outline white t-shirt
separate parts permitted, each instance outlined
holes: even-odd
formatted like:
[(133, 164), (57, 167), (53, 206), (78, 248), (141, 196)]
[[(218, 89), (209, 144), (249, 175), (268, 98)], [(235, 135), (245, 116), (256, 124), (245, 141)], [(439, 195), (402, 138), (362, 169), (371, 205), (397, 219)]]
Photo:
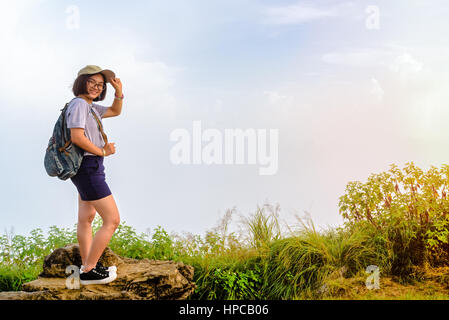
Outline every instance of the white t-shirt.
[[(85, 136), (95, 145), (100, 148), (104, 148), (105, 142), (98, 127), (97, 122), (91, 112), (93, 109), (102, 125), (102, 118), (108, 107), (106, 107), (93, 103), (90, 105), (82, 98), (76, 97), (69, 103), (66, 114), (67, 128), (83, 128)], [(95, 155), (86, 151), (85, 151), (83, 155)]]

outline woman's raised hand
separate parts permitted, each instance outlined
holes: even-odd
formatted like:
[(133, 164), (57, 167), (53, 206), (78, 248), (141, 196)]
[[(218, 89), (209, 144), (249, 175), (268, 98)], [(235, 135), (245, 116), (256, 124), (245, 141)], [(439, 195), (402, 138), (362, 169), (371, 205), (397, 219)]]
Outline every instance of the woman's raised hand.
[(112, 78), (111, 80), (110, 78), (110, 83), (114, 88), (117, 94), (118, 93), (120, 96), (122, 93), (122, 84), (119, 78)]

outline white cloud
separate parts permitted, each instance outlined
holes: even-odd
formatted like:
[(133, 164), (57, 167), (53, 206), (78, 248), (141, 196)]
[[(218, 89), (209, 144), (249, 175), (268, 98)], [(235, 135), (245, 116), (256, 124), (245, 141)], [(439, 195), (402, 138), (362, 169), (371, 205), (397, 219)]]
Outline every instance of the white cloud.
[(282, 95), (277, 91), (264, 91), (264, 96), (265, 94), (268, 98), (270, 103), (274, 105), (288, 105), (291, 103), (292, 97), (284, 95)]
[(344, 98), (346, 103), (360, 93), (360, 104), (365, 108), (373, 102), (381, 103), (381, 109), (385, 112), (392, 112), (391, 126), (400, 128), (400, 134), (407, 138), (411, 144), (416, 143), (425, 144), (429, 142), (440, 143), (448, 133), (445, 119), (449, 118), (449, 113), (446, 103), (449, 99), (447, 67), (447, 60), (442, 53), (448, 51), (446, 47), (405, 47), (392, 45), (380, 48), (358, 49), (349, 49), (343, 52), (332, 52), (322, 56), (322, 61), (326, 63), (346, 67), (344, 73), (336, 75), (337, 80), (346, 77), (352, 70), (357, 77), (362, 80), (365, 76), (369, 86), (362, 86), (354, 81), (352, 85), (352, 93)]
[(314, 7), (308, 6), (299, 5), (294, 5), (274, 7), (268, 7), (263, 9), (264, 22), (268, 24), (300, 24), (319, 19), (327, 18), (336, 16), (338, 14), (332, 9), (322, 9)]
[(394, 61), (390, 66), (391, 70), (400, 75), (402, 79), (418, 74), (423, 70), (423, 63), (419, 61), (415, 58), (409, 53), (404, 53), (399, 55), (398, 55)]
[(370, 92), (374, 98), (378, 101), (382, 101), (384, 96), (384, 91), (380, 85), (378, 80), (374, 78), (372, 78), (371, 81), (371, 88)]
[(18, 25), (19, 20), (25, 12), (32, 10), (33, 6), (39, 5), (46, 0), (28, 0), (14, 1), (10, 1), (0, 0), (0, 38), (11, 37)]
[[(0, 38), (3, 47), (0, 53), (0, 85), (2, 89), (1, 99), (4, 105), (25, 104), (31, 106), (35, 111), (56, 110), (55, 104), (63, 106), (67, 99), (72, 96), (71, 87), (79, 69), (88, 64), (93, 64), (116, 71), (117, 77), (121, 78), (127, 103), (132, 102), (132, 106), (141, 109), (151, 107), (151, 112), (156, 111), (172, 119), (176, 113), (176, 101), (171, 92), (176, 76), (183, 69), (167, 65), (164, 61), (149, 58), (145, 61), (136, 59), (136, 53), (140, 47), (140, 39), (130, 36), (130, 31), (118, 26), (108, 30), (100, 40), (86, 38), (82, 47), (77, 41), (63, 41), (63, 37), (74, 36), (73, 31), (64, 28), (58, 32), (53, 29), (46, 29), (44, 25), (32, 30), (29, 26), (14, 22), (23, 18), (29, 8), (19, 7), (11, 11), (10, 23), (4, 23), (10, 32)], [(112, 87), (108, 86), (109, 92), (103, 104), (109, 106), (112, 102)], [(111, 50), (106, 50), (117, 38), (121, 39), (121, 45)], [(82, 35), (90, 30), (82, 28), (75, 32)], [(23, 93), (26, 85), (26, 94)]]
[[(387, 74), (392, 81), (400, 81), (397, 83), (402, 83), (409, 82), (422, 76), (425, 69), (423, 61), (415, 57), (415, 52), (420, 52), (412, 48), (407, 48), (396, 46), (387, 46), (383, 48), (355, 48), (342, 52), (332, 52), (321, 55), (322, 61), (327, 64), (352, 68), (355, 70), (362, 68), (368, 69), (378, 74)], [(427, 53), (427, 60), (431, 61), (436, 54), (437, 50)], [(373, 79), (372, 84), (377, 92), (376, 95), (380, 94), (378, 87), (377, 79)], [(351, 72), (348, 68), (346, 72)]]
[(357, 48), (341, 52), (333, 52), (327, 53), (322, 55), (322, 61), (328, 64), (348, 66), (351, 67), (367, 67), (386, 66), (391, 59), (395, 54), (390, 50), (366, 48)]
[[(45, 45), (45, 36), (40, 39), (39, 45), (34, 45), (39, 42), (35, 39), (24, 39), (19, 34), (25, 28), (19, 22), (26, 19), (26, 15), (37, 5), (44, 1), (34, 0), (9, 2), (11, 1), (0, 1), (0, 41), (2, 45), (0, 52), (0, 86), (2, 89), (2, 99), (8, 99), (13, 100), (20, 96), (24, 100), (31, 96), (37, 97), (42, 96), (42, 91), (38, 88), (43, 85), (48, 79), (49, 70), (47, 64), (52, 63), (57, 65), (58, 61), (51, 46)], [(52, 70), (53, 76), (60, 73), (62, 68), (58, 66)], [(23, 95), (25, 83), (27, 94)]]
[(109, 59), (104, 60), (105, 67), (109, 67), (115, 71), (117, 75), (122, 81), (127, 97), (132, 99), (132, 105), (145, 113), (150, 111), (164, 114), (170, 118), (176, 117), (176, 99), (171, 93), (171, 88), (175, 83), (176, 74), (182, 69), (169, 66), (165, 63), (161, 61), (140, 61), (136, 59), (132, 50), (123, 50)]

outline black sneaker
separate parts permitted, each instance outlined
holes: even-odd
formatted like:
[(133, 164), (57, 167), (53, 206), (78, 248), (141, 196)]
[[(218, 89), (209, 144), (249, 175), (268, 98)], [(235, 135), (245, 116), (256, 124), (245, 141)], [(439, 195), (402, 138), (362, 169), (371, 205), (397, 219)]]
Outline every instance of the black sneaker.
[(100, 262), (97, 262), (96, 267), (94, 267), (101, 271), (116, 272), (117, 270), (116, 266), (112, 266), (108, 267), (103, 266)]
[(107, 271), (101, 271), (99, 270), (95, 267), (88, 272), (80, 271), (80, 282), (82, 285), (97, 284), (105, 284), (114, 281), (116, 277), (116, 273), (111, 273), (111, 274)]
[[(117, 267), (115, 266), (106, 267), (104, 266), (99, 262), (98, 261), (95, 267), (97, 270), (102, 271), (115, 272), (116, 274), (117, 270)], [(79, 267), (81, 272), (82, 269), (84, 269), (84, 266), (82, 265)]]

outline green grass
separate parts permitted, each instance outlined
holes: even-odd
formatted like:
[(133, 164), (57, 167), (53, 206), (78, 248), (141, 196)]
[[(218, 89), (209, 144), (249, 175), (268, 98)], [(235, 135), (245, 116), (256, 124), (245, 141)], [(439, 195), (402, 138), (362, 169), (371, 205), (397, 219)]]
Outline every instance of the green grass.
[[(374, 299), (399, 298), (406, 299), (420, 299), (426, 297), (430, 299), (447, 299), (444, 290), (428, 288), (428, 292), (418, 291), (367, 291), (364, 284), (366, 277), (365, 270), (368, 265), (376, 265), (382, 270), (381, 277), (388, 277), (391, 272), (392, 260), (398, 253), (387, 244), (385, 232), (363, 224), (324, 230), (317, 230), (311, 221), (305, 223), (301, 221), (301, 227), (294, 231), (288, 226), (289, 232), (281, 232), (279, 221), (279, 207), (267, 205), (256, 209), (255, 213), (241, 222), (241, 232), (237, 233), (228, 231), (234, 210), (228, 211), (218, 226), (207, 232), (204, 236), (189, 234), (168, 234), (161, 226), (157, 226), (151, 233), (137, 233), (135, 229), (123, 222), (119, 226), (110, 242), (109, 247), (119, 255), (139, 259), (165, 259), (184, 262), (195, 267), (194, 280), (198, 287), (189, 299)], [(44, 257), (58, 247), (76, 242), (76, 225), (71, 229), (64, 229), (52, 226), (46, 234), (40, 229), (34, 229), (28, 237), (5, 233), (0, 239), (0, 291), (20, 290), (22, 283), (35, 279), (41, 271)], [(101, 226), (101, 220), (97, 217), (93, 224), (93, 233)]]

